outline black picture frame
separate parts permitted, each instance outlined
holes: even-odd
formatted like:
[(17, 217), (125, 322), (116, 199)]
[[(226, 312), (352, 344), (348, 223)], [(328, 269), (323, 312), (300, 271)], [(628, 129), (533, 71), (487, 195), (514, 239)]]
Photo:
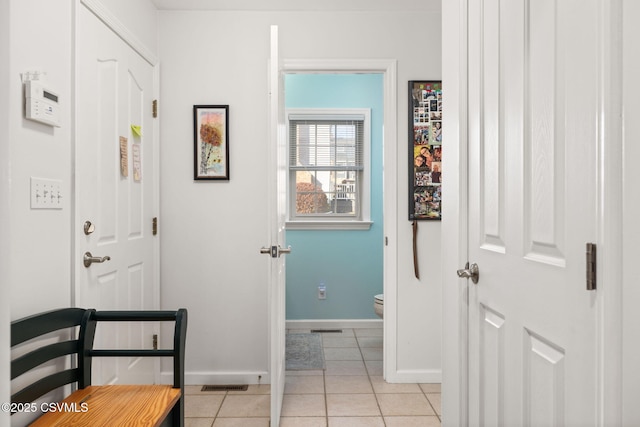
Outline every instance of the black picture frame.
[(194, 138), (194, 180), (229, 180), (229, 105), (193, 105)]
[(442, 196), (442, 80), (413, 80), (408, 82), (408, 110), (409, 198), (409, 220), (442, 220), (441, 208)]

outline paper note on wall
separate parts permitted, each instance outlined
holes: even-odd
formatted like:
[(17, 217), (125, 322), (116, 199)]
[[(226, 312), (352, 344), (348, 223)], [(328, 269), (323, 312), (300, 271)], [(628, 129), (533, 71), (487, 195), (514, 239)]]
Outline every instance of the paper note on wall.
[(120, 159), (121, 171), (121, 175), (128, 178), (128, 139), (122, 136), (119, 138), (120, 142)]
[(141, 130), (141, 126), (135, 125), (131, 125), (131, 129), (134, 135), (134, 136), (141, 137), (142, 135)]
[(132, 145), (133, 167), (133, 175), (134, 181), (139, 182), (141, 181), (141, 159), (140, 144), (134, 143)]

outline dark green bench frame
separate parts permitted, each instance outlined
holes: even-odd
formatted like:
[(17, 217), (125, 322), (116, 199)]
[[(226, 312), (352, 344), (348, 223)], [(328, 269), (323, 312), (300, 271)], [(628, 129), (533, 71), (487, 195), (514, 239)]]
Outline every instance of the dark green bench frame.
[[(72, 333), (75, 339), (44, 345), (11, 361), (11, 381), (25, 373), (49, 361), (65, 356), (71, 358), (71, 368), (56, 372), (33, 382), (25, 386), (11, 396), (11, 403), (30, 403), (44, 395), (70, 383), (81, 389), (91, 385), (91, 370), (93, 357), (173, 357), (173, 388), (181, 388), (181, 397), (167, 418), (167, 425), (183, 427), (184, 423), (184, 367), (187, 321), (187, 309), (181, 309), (174, 311), (98, 311), (94, 309), (64, 308), (37, 314), (11, 322), (11, 348), (33, 339), (52, 332), (79, 327), (78, 334)], [(93, 349), (97, 322), (119, 322), (121, 321), (175, 321), (173, 349), (138, 350), (134, 349)]]

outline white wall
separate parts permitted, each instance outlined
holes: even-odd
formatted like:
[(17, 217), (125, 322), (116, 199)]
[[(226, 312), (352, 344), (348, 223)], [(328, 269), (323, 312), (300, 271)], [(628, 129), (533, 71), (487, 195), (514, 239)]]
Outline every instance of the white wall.
[[(0, 205), (0, 311), (0, 345), (9, 352), (9, 319), (16, 319), (37, 312), (72, 305), (71, 253), (73, 244), (73, 212), (74, 122), (73, 118), (74, 92), (73, 69), (74, 35), (74, 11), (80, 2), (53, 2), (46, 0), (1, 0), (0, 5), (0, 59), (3, 65), (0, 69), (0, 195), (3, 201)], [(62, 119), (60, 128), (54, 128), (25, 119), (21, 73), (36, 70), (46, 73), (44, 79), (51, 89), (59, 93)], [(31, 176), (63, 180), (63, 210), (30, 210), (30, 180)], [(129, 19), (137, 37), (150, 43), (156, 48), (156, 16), (150, 1), (136, 2), (139, 13), (134, 21), (122, 7), (120, 12)], [(3, 349), (0, 353), (0, 374), (7, 381), (0, 381), (0, 401), (8, 402), (9, 372), (8, 354)], [(106, 7), (117, 0), (105, 0)]]
[[(421, 223), (419, 236), (421, 280), (413, 278), (411, 225), (407, 218), (408, 193), (407, 80), (441, 78), (440, 14), (410, 11), (374, 12), (268, 12), (160, 11), (161, 105), (161, 284), (163, 307), (186, 306), (190, 315), (187, 351), (187, 379), (190, 383), (232, 379), (251, 381), (267, 369), (267, 258), (258, 254), (259, 247), (268, 244), (266, 209), (267, 137), (267, 61), (269, 54), (269, 24), (279, 24), (281, 57), (289, 59), (304, 58), (389, 58), (398, 60), (398, 140), (384, 143), (398, 145), (398, 231), (399, 241), (397, 290), (398, 306), (398, 345), (397, 370), (407, 377), (440, 371), (441, 308), (440, 223)], [(193, 104), (230, 104), (231, 180), (227, 182), (193, 182), (193, 137), (192, 108)], [(396, 195), (386, 195), (392, 201)]]
[[(10, 329), (9, 325), (10, 319), (10, 289), (8, 285), (11, 275), (9, 257), (10, 247), (8, 238), (10, 227), (9, 203), (0, 203), (0, 402), (10, 402), (10, 369), (9, 365), (10, 355)], [(10, 138), (9, 125), (9, 112), (10, 108), (9, 93), (10, 34), (10, 0), (0, 0), (0, 60), (5, 66), (0, 67), (0, 200), (9, 200), (10, 194), (10, 157), (9, 142)], [(10, 415), (0, 411), (0, 426), (5, 427), (10, 426)]]

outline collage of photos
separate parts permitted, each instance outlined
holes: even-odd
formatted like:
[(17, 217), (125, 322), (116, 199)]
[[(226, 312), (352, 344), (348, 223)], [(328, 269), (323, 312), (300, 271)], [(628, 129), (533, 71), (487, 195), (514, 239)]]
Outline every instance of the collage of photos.
[(410, 176), (410, 197), (409, 220), (441, 220), (442, 150), (442, 81), (409, 81), (409, 94), (410, 106), (409, 110), (410, 136), (410, 155), (411, 159)]

